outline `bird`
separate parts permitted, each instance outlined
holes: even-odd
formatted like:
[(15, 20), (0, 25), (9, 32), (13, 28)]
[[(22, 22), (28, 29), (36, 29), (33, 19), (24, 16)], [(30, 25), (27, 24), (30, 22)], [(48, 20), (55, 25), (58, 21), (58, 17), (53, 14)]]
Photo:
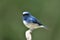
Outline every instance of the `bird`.
[(42, 24), (37, 18), (32, 15), (31, 14), (30, 12), (26, 11), (25, 10), (22, 14), (22, 19), (23, 17), (22, 21), (23, 19), (23, 24), (28, 28), (34, 30), (32, 29), (43, 28), (47, 29), (47, 27)]

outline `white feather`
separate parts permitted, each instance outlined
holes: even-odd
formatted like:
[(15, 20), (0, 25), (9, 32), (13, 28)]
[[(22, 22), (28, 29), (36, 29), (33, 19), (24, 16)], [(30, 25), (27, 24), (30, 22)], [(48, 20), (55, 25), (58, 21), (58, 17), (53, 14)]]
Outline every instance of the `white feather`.
[(23, 14), (26, 14), (30, 12), (28, 12), (23, 12)]
[(32, 29), (43, 28), (45, 27), (43, 25), (39, 26), (38, 24), (30, 23), (25, 22), (27, 21), (23, 21), (24, 25), (28, 28)]

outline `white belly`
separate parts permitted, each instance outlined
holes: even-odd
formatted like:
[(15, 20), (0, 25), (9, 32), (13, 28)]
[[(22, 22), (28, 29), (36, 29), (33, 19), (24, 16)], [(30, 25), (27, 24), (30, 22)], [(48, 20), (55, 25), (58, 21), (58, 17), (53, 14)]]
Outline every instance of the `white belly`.
[(35, 28), (33, 29), (37, 28), (40, 28), (38, 24), (30, 23), (25, 22), (27, 21), (23, 21), (24, 25), (28, 28)]

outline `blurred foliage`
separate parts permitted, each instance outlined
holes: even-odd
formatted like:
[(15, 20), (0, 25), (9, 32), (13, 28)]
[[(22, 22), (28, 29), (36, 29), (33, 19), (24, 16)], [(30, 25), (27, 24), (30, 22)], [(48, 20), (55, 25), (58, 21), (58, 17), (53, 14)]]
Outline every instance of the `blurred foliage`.
[(59, 28), (60, 24), (60, 0), (0, 0), (0, 40), (27, 40), (25, 38), (25, 34), (24, 34), (27, 29), (23, 24), (22, 21), (22, 13), (23, 11), (27, 11), (31, 12), (31, 14), (38, 18), (44, 25), (47, 25), (49, 30), (42, 29), (38, 29), (34, 30), (32, 34), (33, 38), (33, 40), (60, 40), (60, 26)]

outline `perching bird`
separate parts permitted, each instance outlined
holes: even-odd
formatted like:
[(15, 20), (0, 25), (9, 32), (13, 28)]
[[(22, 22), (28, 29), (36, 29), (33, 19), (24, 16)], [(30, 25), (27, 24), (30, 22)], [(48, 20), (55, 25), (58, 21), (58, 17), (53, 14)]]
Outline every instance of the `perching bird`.
[(26, 27), (30, 29), (44, 28), (47, 29), (46, 26), (45, 26), (37, 19), (28, 12), (23, 12), (23, 22)]

